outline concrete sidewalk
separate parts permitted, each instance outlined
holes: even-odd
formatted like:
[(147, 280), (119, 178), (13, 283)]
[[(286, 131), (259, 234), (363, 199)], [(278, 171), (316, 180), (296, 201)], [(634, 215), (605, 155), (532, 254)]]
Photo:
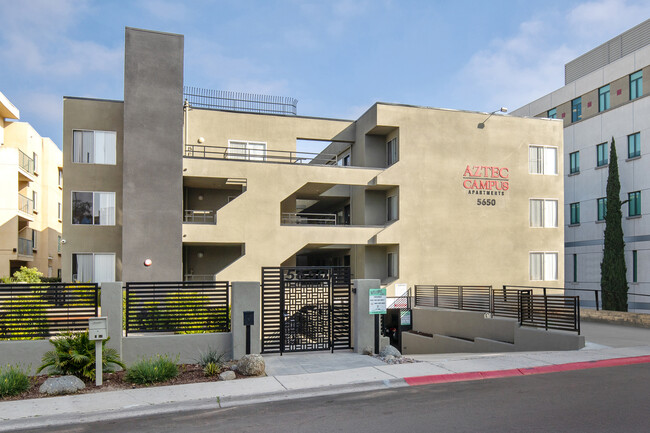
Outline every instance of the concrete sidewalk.
[(251, 403), (338, 393), (364, 391), (408, 386), (406, 378), (425, 376), (515, 369), (644, 356), (650, 356), (650, 345), (621, 348), (606, 348), (602, 346), (570, 352), (526, 352), (502, 354), (474, 354), (414, 355), (418, 363), (388, 365), (372, 357), (349, 352), (300, 354), (265, 356), (270, 376), (232, 381), (157, 387), (17, 401), (0, 402), (0, 431), (131, 417), (139, 415), (224, 407)]

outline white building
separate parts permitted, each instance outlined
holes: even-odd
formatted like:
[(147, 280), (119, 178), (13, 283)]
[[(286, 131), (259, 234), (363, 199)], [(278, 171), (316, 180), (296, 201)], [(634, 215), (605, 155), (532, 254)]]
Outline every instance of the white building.
[[(628, 311), (650, 310), (650, 297), (636, 294), (650, 295), (650, 217), (649, 213), (650, 161), (649, 149), (650, 132), (650, 19), (565, 64), (565, 86), (514, 111), (513, 115), (558, 118), (564, 121), (565, 207), (565, 276), (567, 289), (600, 289), (600, 266), (603, 251), (605, 202), (609, 157), (609, 143), (614, 137), (618, 158), (622, 202), (628, 200), (622, 207), (628, 284), (629, 282)], [(566, 293), (580, 295), (584, 306), (594, 306), (594, 293), (581, 291)]]

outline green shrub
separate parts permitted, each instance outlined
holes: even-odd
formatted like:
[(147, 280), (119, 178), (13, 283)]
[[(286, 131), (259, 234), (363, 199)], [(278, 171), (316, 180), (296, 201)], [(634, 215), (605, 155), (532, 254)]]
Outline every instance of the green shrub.
[(213, 362), (209, 362), (204, 366), (203, 370), (205, 375), (211, 377), (218, 375), (223, 369), (223, 364)]
[(179, 372), (177, 364), (178, 358), (175, 361), (170, 359), (167, 355), (157, 355), (150, 358), (139, 361), (128, 368), (125, 377), (126, 381), (137, 384), (150, 384), (164, 382), (177, 376)]
[(207, 352), (199, 351), (199, 358), (195, 360), (200, 366), (204, 368), (211, 363), (219, 365), (223, 364), (225, 360), (225, 353), (221, 353), (209, 346)]
[(18, 366), (8, 365), (0, 369), (0, 397), (10, 396), (19, 394), (28, 390), (30, 386), (30, 380), (25, 370)]
[[(38, 373), (47, 368), (49, 374), (59, 374), (72, 375), (89, 380), (95, 380), (95, 342), (90, 340), (87, 332), (81, 333), (67, 333), (49, 341), (56, 349), (46, 352), (43, 356), (41, 365), (36, 372)], [(121, 361), (117, 352), (111, 348), (104, 348), (108, 339), (102, 342), (102, 372), (112, 372), (117, 365), (125, 369), (125, 365)]]

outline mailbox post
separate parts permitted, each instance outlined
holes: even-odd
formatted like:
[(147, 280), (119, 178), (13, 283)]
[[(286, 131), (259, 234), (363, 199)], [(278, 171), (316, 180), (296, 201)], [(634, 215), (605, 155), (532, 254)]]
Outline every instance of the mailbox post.
[(246, 345), (245, 347), (247, 355), (250, 354), (251, 348), (250, 350), (251, 340), (250, 327), (254, 325), (254, 311), (243, 311), (243, 323), (246, 328)]
[(96, 386), (101, 386), (103, 381), (102, 354), (102, 341), (108, 338), (107, 317), (89, 318), (89, 338), (91, 341), (95, 341), (96, 361)]

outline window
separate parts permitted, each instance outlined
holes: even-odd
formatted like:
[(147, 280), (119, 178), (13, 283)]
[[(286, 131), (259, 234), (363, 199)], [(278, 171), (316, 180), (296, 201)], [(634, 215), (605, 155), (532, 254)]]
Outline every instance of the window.
[(539, 146), (529, 146), (529, 173), (534, 174), (538, 174), (553, 175), (557, 174), (557, 147)]
[(547, 111), (547, 118), (552, 119), (556, 119), (557, 117), (557, 108), (553, 108)]
[(633, 158), (637, 157), (641, 155), (640, 150), (640, 132), (628, 135), (628, 158)]
[(35, 250), (38, 248), (38, 233), (36, 230), (32, 229), (31, 234), (32, 245), (32, 249)]
[(607, 205), (607, 199), (608, 198), (604, 197), (602, 198), (598, 198), (597, 201), (597, 221), (604, 221), (606, 217)]
[(579, 97), (571, 101), (572, 117), (572, 122), (575, 122), (581, 120), (581, 116), (582, 112), (581, 107), (581, 97)]
[(597, 145), (597, 166), (599, 167), (604, 166), (608, 164), (608, 152), (607, 143), (602, 143)]
[(557, 211), (558, 205), (558, 200), (530, 199), (530, 227), (557, 227), (558, 225)]
[(637, 254), (637, 250), (633, 250), (632, 253), (633, 253), (632, 258), (632, 282), (638, 282), (638, 269)]
[(575, 174), (580, 172), (580, 166), (579, 151), (571, 153), (570, 154), (570, 174)]
[(63, 186), (63, 173), (61, 168), (59, 168), (58, 171), (58, 185), (61, 189)]
[(389, 196), (391, 197), (387, 197), (387, 221), (391, 221), (399, 219), (398, 218), (398, 197), (396, 196)]
[(632, 100), (642, 96), (643, 92), (643, 86), (642, 84), (643, 80), (642, 71), (637, 71), (629, 76), (630, 90), (630, 100)]
[(628, 216), (632, 217), (633, 216), (641, 216), (641, 191), (634, 192), (628, 193)]
[(558, 253), (554, 252), (535, 252), (530, 254), (530, 280), (537, 280), (552, 281), (558, 279), (557, 265), (558, 259)]
[(348, 152), (344, 154), (339, 156), (337, 161), (337, 165), (342, 166), (350, 166), (351, 164), (351, 159), (350, 152)]
[(92, 282), (96, 283), (107, 282), (111, 282), (115, 281), (115, 254), (109, 253), (82, 253), (80, 254), (72, 254), (72, 280), (75, 282)]
[(387, 256), (387, 276), (390, 277), (397, 277), (398, 275), (398, 261), (397, 253), (388, 253)]
[(578, 282), (578, 276), (577, 278), (578, 270), (578, 265), (577, 254), (573, 254), (573, 282)]
[(34, 173), (37, 173), (39, 170), (39, 165), (38, 156), (36, 152), (33, 152), (34, 171)]
[(610, 107), (610, 85), (607, 85), (600, 88), (599, 89), (599, 112), (601, 112), (609, 109)]
[(72, 192), (72, 224), (105, 225), (115, 225), (115, 192)]
[(103, 164), (115, 165), (116, 161), (116, 132), (109, 131), (75, 130), (73, 133), (73, 162), (78, 163)]
[(62, 219), (62, 205), (59, 201), (57, 211), (58, 220), (61, 221)]
[(396, 137), (387, 142), (386, 147), (386, 163), (387, 167), (391, 166), (399, 160), (399, 156), (398, 141)]
[(60, 253), (61, 253), (62, 249), (62, 243), (61, 241), (62, 239), (60, 235), (58, 235), (57, 238), (57, 252)]
[[(236, 141), (229, 141), (227, 155), (227, 159), (249, 160), (254, 161), (266, 161), (266, 143), (262, 142)], [(294, 162), (293, 160), (288, 162)]]
[(581, 223), (580, 222), (580, 204), (579, 202), (577, 203), (571, 203), (570, 206), (570, 224), (572, 225)]
[(38, 199), (38, 194), (36, 191), (32, 191), (33, 210), (35, 212), (37, 212), (39, 208)]

